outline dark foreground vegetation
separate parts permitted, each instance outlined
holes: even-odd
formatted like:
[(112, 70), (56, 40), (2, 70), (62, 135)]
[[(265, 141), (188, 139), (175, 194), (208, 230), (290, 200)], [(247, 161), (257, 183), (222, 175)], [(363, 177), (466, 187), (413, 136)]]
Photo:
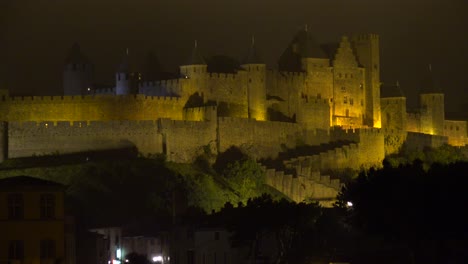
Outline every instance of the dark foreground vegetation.
[(167, 230), (176, 225), (223, 227), (231, 231), (233, 245), (247, 245), (249, 257), (253, 260), (259, 261), (266, 255), (265, 248), (267, 244), (277, 253), (270, 263), (327, 263), (333, 261), (347, 261), (353, 263), (468, 263), (468, 167), (462, 156), (453, 156), (454, 149), (446, 147), (435, 151), (404, 158), (395, 156), (384, 162), (382, 169), (362, 172), (348, 181), (340, 193), (334, 208), (323, 208), (312, 201), (294, 203), (265, 185), (264, 174), (259, 165), (236, 149), (232, 149), (214, 159), (208, 154), (200, 157), (192, 164), (177, 164), (166, 161), (163, 156), (140, 157), (134, 152), (103, 156), (98, 153), (65, 157), (39, 157), (23, 160), (11, 160), (2, 165), (0, 177), (16, 175), (29, 175), (56, 181), (68, 186), (66, 193), (69, 214), (76, 216), (76, 221), (82, 229), (102, 225), (123, 225), (128, 228), (161, 229)]

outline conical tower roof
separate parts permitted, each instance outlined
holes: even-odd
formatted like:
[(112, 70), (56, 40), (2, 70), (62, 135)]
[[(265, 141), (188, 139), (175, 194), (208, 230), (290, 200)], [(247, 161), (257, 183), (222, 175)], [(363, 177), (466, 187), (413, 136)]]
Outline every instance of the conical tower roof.
[(305, 28), (297, 33), (293, 41), (294, 42), (299, 46), (299, 52), (302, 58), (328, 58), (327, 56), (321, 47), (306, 26)]
[(380, 88), (381, 90), (380, 94), (381, 98), (396, 97), (405, 97), (405, 96), (401, 89), (398, 81), (397, 80), (396, 84), (382, 84)]
[(90, 63), (88, 59), (81, 51), (79, 44), (75, 42), (72, 46), (69, 52), (65, 62), (67, 64), (88, 64)]
[(252, 41), (247, 56), (244, 60), (242, 64), (264, 64), (264, 62), (259, 55), (256, 49), (255, 43), (255, 39), (256, 38), (252, 37)]
[(200, 54), (198, 50), (198, 46), (197, 41), (195, 41), (194, 46), (192, 50), (191, 56), (188, 59), (184, 65), (206, 65), (206, 63), (204, 59)]
[(117, 72), (119, 72), (126, 73), (130, 71), (129, 53), (128, 48), (127, 48), (125, 53), (124, 54), (120, 63), (117, 68)]
[(442, 93), (442, 91), (438, 85), (436, 84), (433, 71), (432, 70), (432, 65), (429, 65), (428, 69), (425, 71), (423, 79), (421, 83), (420, 93), (422, 94), (437, 93)]

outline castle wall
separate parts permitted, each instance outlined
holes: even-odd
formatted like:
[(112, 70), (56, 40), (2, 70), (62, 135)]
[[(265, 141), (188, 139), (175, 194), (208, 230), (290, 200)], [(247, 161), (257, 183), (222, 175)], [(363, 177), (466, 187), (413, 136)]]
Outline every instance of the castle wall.
[(216, 153), (217, 149), (216, 142), (217, 137), (216, 124), (216, 120), (207, 122), (186, 121), (163, 119), (159, 120), (160, 132), (163, 138), (163, 151), (166, 155), (168, 160), (176, 162), (189, 163), (194, 161), (196, 157), (202, 154), (209, 148), (212, 153)]
[(158, 131), (158, 124), (154, 121), (131, 121), (85, 122), (10, 122), (8, 125), (8, 154), (10, 158), (27, 157), (37, 155), (66, 154), (91, 151), (102, 150), (136, 147), (140, 153), (145, 154), (162, 153), (162, 138)]
[[(344, 130), (339, 128), (335, 128), (331, 130), (330, 129), (331, 141), (345, 140), (352, 141), (358, 143), (358, 151), (357, 155), (358, 159), (357, 165), (364, 168), (376, 167), (380, 167), (385, 156), (384, 136), (384, 132), (380, 129), (371, 128), (367, 129)], [(351, 165), (350, 168), (354, 168)]]
[(328, 99), (308, 98), (304, 98), (301, 102), (301, 104), (298, 110), (296, 121), (300, 124), (307, 130), (314, 130), (316, 129), (327, 130), (331, 127), (330, 108), (330, 103)]
[(266, 184), (271, 186), (284, 194), (294, 201), (297, 202), (301, 202), (307, 199), (317, 200), (321, 202), (331, 201), (335, 201), (338, 193), (341, 187), (339, 180), (332, 179), (328, 176), (324, 176), (317, 172), (311, 172), (309, 169), (307, 173), (298, 173), (296, 176), (272, 169), (266, 169)]
[(445, 120), (444, 123), (444, 135), (448, 137), (448, 144), (455, 146), (464, 146), (468, 144), (468, 122), (466, 121), (450, 120)]
[(445, 112), (444, 103), (444, 94), (420, 94), (421, 114), (421, 132), (426, 134), (437, 135), (444, 135), (444, 110)]
[(382, 130), (384, 134), (384, 145), (385, 153), (386, 157), (387, 155), (399, 153), (403, 145), (406, 141), (407, 135), (408, 132), (404, 130), (386, 129), (382, 129)]
[(206, 88), (201, 90), (203, 93), (206, 100), (218, 102), (219, 106), (219, 115), (222, 116), (239, 117), (248, 118), (248, 93), (246, 76), (239, 74), (210, 73), (208, 76), (207, 84)]
[(222, 152), (233, 146), (237, 146), (247, 154), (257, 159), (258, 158), (276, 157), (281, 150), (282, 152), (282, 145), (291, 148), (295, 146), (298, 139), (301, 138), (301, 127), (294, 123), (259, 121), (248, 119), (221, 117), (223, 118), (218, 118), (218, 150)]
[(414, 113), (408, 112), (407, 115), (407, 123), (406, 130), (409, 132), (413, 132), (417, 133), (421, 132), (421, 117), (420, 113)]
[(143, 94), (149, 96), (156, 96), (160, 97), (173, 96), (181, 96), (182, 94), (183, 87), (187, 85), (187, 79), (174, 79), (172, 80), (166, 80), (156, 81), (142, 82), (139, 87), (139, 94)]
[(205, 106), (201, 107), (197, 107), (185, 108), (183, 110), (183, 119), (189, 121), (216, 121), (217, 119), (217, 107), (215, 106)]
[(388, 98), (381, 98), (382, 120), (382, 128), (388, 129), (399, 130), (406, 130), (407, 126), (406, 97), (390, 97)]
[(50, 121), (54, 122), (59, 121), (87, 121), (94, 120), (99, 121), (122, 120), (155, 120), (159, 118), (169, 118), (178, 120), (182, 120), (182, 109), (185, 102), (177, 97), (157, 97), (141, 95), (114, 96), (112, 95), (97, 95), (95, 96), (54, 96), (10, 97), (2, 98), (0, 105), (0, 120), (21, 122), (28, 121), (42, 122), (43, 121)]
[(304, 88), (306, 77), (306, 73), (300, 72), (285, 72), (269, 71), (267, 75), (268, 82), (267, 85), (267, 94), (270, 96), (280, 98), (285, 101), (284, 103), (277, 105), (281, 107), (281, 111), (286, 117), (294, 118), (297, 114), (298, 109), (301, 98), (301, 92)]
[(433, 148), (437, 148), (443, 145), (448, 143), (448, 138), (445, 136), (434, 135), (419, 133), (412, 132), (408, 132), (406, 143), (407, 149), (410, 151), (422, 151), (427, 147)]

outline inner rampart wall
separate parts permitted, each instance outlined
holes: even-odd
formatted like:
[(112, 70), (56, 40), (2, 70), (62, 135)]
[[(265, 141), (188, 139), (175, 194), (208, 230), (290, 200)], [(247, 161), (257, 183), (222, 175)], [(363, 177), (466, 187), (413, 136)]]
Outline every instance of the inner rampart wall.
[(94, 96), (56, 96), (2, 97), (0, 104), (0, 120), (18, 122), (33, 121), (38, 122), (49, 121), (89, 121), (94, 120), (99, 121), (122, 120), (156, 120), (159, 118), (169, 118), (177, 120), (182, 120), (182, 109), (185, 103), (178, 97), (160, 97), (140, 95), (117, 96), (113, 95), (96, 95)]

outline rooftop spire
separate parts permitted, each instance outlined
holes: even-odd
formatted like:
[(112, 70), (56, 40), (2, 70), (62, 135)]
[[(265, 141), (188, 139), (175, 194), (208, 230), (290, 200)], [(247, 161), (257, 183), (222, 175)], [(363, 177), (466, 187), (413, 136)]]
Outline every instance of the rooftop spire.
[(202, 56), (199, 54), (198, 47), (198, 41), (196, 40), (194, 40), (194, 46), (190, 57), (186, 63), (183, 65), (206, 65), (206, 63)]
[(261, 58), (259, 57), (255, 47), (255, 37), (256, 36), (252, 35), (251, 45), (248, 52), (247, 56), (243, 62), (242, 64), (264, 64), (263, 60), (259, 59)]

